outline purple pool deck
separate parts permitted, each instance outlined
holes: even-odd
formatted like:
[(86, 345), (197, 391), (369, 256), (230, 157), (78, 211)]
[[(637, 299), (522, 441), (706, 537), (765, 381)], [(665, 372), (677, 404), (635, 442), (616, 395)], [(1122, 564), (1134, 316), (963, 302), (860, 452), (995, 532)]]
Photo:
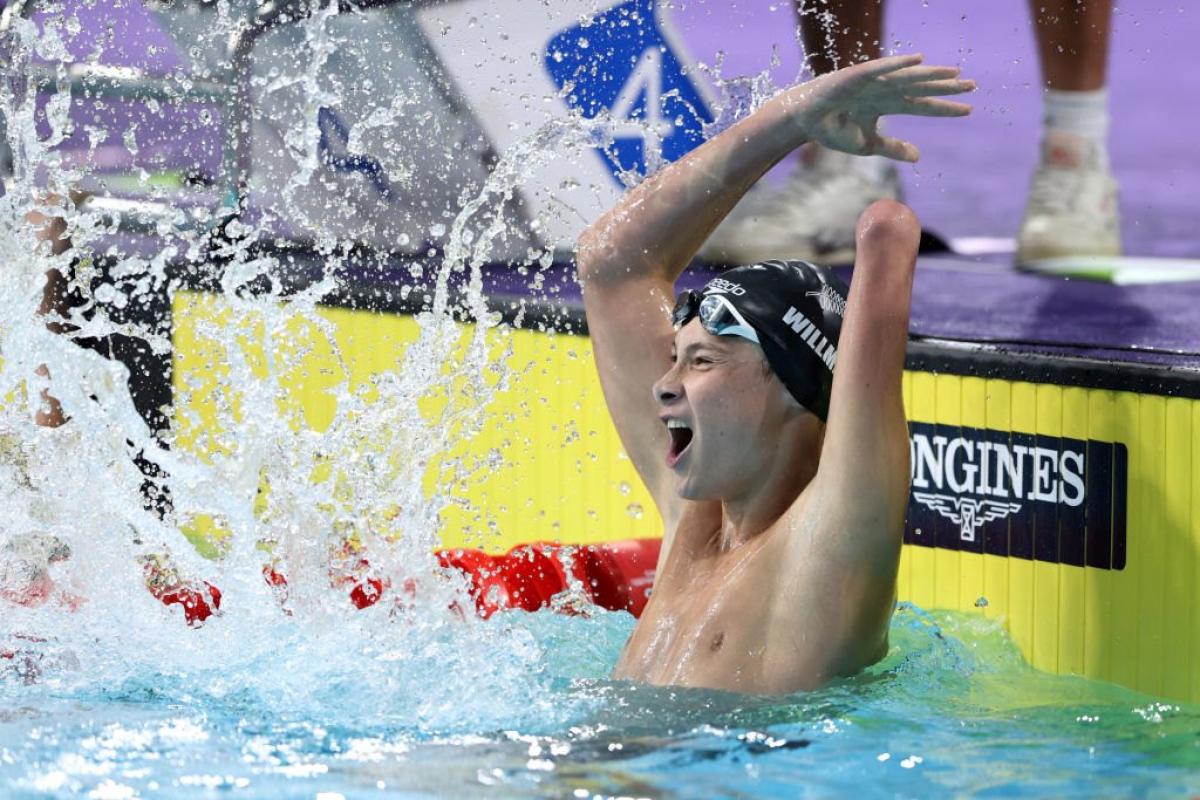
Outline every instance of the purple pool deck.
[(1033, 276), (1011, 272), (945, 272), (948, 264), (972, 265), (969, 261), (931, 257), (922, 261), (917, 276), (910, 329), (919, 336), (1001, 345), (1014, 349), (1060, 352), (1077, 356), (1176, 366), (1200, 370), (1200, 284), (1194, 282), (1169, 286), (1114, 286), (1107, 284)]
[[(75, 129), (59, 148), (65, 167), (88, 167), (99, 172), (125, 172), (140, 168), (151, 171), (180, 170), (214, 177), (220, 169), (221, 154), (220, 108), (214, 104), (190, 103), (162, 103), (156, 111), (150, 111), (143, 101), (109, 98), (100, 102), (78, 99), (72, 104), (71, 117)], [(78, 26), (59, 30), (62, 44), (71, 61), (134, 69), (152, 77), (185, 73), (189, 64), (180, 44), (164, 28), (159, 19), (140, 1), (118, 2), (111, 0), (62, 0), (60, 18), (77, 20)], [(49, 15), (35, 3), (31, 18), (43, 31)], [(39, 135), (48, 136), (51, 129), (43, 114), (39, 116)], [(106, 133), (89, 151), (89, 136), (99, 129)], [(136, 150), (131, 153), (126, 144), (127, 137), (136, 142)], [(45, 60), (35, 56), (35, 63), (46, 64)], [(47, 95), (39, 97), (43, 105)]]
[[(1189, 372), (1200, 369), (1200, 283), (1159, 286), (1118, 287), (1107, 284), (1032, 276), (959, 257), (933, 256), (921, 258), (917, 274), (910, 327), (914, 339), (934, 339), (992, 346), (1009, 353), (1029, 353), (1167, 367)], [(578, 310), (582, 299), (569, 265), (553, 267), (536, 298)], [(487, 270), (484, 287), (490, 296), (510, 302), (529, 295), (529, 279), (505, 268)], [(717, 272), (700, 265), (686, 273), (680, 285), (696, 289)], [(852, 273), (847, 268), (842, 274), (852, 281)]]

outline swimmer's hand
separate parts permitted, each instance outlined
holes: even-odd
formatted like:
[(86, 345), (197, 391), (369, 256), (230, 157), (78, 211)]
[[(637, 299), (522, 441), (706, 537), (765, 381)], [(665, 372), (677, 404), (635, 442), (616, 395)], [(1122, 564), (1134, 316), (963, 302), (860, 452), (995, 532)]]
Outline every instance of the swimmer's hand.
[(975, 81), (959, 79), (960, 70), (955, 67), (924, 66), (921, 54), (887, 57), (858, 64), (824, 75), (785, 91), (776, 98), (801, 128), (805, 137), (831, 149), (857, 155), (879, 155), (901, 161), (916, 162), (920, 153), (912, 142), (880, 135), (877, 130), (878, 117), (891, 114), (948, 117), (964, 116), (970, 113), (971, 105), (944, 99), (940, 96), (968, 93), (975, 89)]

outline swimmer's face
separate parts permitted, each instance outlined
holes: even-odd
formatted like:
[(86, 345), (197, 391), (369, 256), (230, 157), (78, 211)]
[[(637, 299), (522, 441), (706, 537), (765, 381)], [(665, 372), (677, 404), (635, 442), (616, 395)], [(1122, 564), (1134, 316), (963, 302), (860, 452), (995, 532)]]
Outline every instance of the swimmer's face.
[(694, 319), (676, 333), (670, 368), (654, 387), (659, 416), (669, 431), (669, 446), (663, 456), (669, 469), (678, 477), (678, 494), (686, 499), (731, 499), (761, 483), (761, 473), (772, 461), (764, 455), (778, 444), (778, 435), (787, 417), (803, 413), (768, 366), (760, 346), (738, 336), (712, 336)]

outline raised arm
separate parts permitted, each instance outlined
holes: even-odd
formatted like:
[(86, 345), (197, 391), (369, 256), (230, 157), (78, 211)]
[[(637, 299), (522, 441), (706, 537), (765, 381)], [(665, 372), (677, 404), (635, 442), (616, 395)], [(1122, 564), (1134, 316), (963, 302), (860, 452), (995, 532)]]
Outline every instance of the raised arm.
[[(842, 521), (848, 540), (859, 539), (864, 547), (882, 550), (882, 556), (898, 554), (909, 486), (907, 425), (903, 408), (902, 383), (913, 280), (920, 235), (918, 219), (908, 207), (895, 201), (877, 201), (860, 216), (857, 233), (856, 260), (838, 351), (826, 430), (817, 479), (824, 490), (855, 502), (835, 505), (848, 519)], [(872, 537), (876, 533), (884, 540), (880, 549)]]
[(916, 161), (918, 150), (911, 143), (877, 135), (876, 122), (880, 115), (901, 113), (931, 116), (963, 116), (970, 107), (936, 97), (973, 90), (973, 83), (957, 79), (957, 68), (922, 66), (920, 55), (881, 59), (849, 67), (781, 92), (757, 111), (627, 193), (618, 204), (583, 233), (578, 244), (577, 265), (596, 362), (609, 410), (629, 455), (671, 530), (680, 504), (666, 482), (667, 434), (658, 417), (650, 387), (668, 368), (673, 333), (669, 317), (676, 279), (713, 229), (754, 182), (792, 150), (810, 139), (842, 152), (883, 155), (897, 160)]
[(796, 578), (794, 601), (804, 612), (795, 635), (799, 641), (821, 641), (825, 646), (804, 664), (806, 684), (819, 685), (835, 675), (851, 675), (886, 653), (888, 625), (893, 611), (909, 478), (907, 429), (901, 391), (911, 293), (920, 229), (915, 216), (905, 205), (892, 201), (879, 201), (861, 215), (857, 232), (855, 268), (839, 340), (825, 436), (816, 477), (789, 512), (793, 534), (788, 540), (790, 561), (785, 570)]
[(673, 527), (675, 497), (665, 480), (668, 436), (659, 418), (650, 387), (667, 371), (674, 332), (670, 320), (675, 281), (711, 232), (757, 179), (805, 139), (800, 128), (791, 121), (781, 102), (775, 101), (637, 186), (580, 237), (576, 260), (594, 355), (609, 411), (632, 461), (655, 500), (669, 530)]

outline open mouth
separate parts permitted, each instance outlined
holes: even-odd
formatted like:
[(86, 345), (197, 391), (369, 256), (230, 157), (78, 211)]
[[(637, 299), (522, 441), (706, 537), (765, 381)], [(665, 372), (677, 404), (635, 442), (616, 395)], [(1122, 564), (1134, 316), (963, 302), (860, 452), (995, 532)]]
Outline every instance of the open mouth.
[(667, 426), (670, 437), (670, 447), (667, 459), (668, 466), (674, 466), (692, 441), (693, 431), (683, 422), (676, 420), (667, 420)]

